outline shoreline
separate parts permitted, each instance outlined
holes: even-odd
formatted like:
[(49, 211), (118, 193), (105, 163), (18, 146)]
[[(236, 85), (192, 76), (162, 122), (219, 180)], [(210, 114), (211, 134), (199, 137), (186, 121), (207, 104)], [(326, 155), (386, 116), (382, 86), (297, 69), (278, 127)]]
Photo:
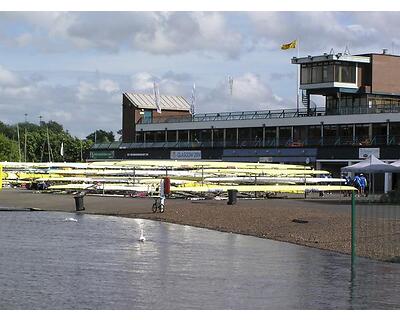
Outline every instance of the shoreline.
[(347, 254), (351, 253), (351, 227), (350, 204), (349, 200), (317, 199), (303, 199), (299, 198), (287, 199), (261, 199), (253, 200), (239, 199), (236, 205), (227, 205), (225, 200), (205, 200), (167, 199), (165, 213), (154, 213), (150, 210), (154, 200), (150, 198), (141, 198), (98, 196), (84, 196), (85, 211), (75, 212), (74, 197), (70, 194), (56, 194), (35, 192), (27, 190), (11, 189), (3, 189), (0, 193), (0, 206), (10, 208), (33, 211), (39, 210), (101, 215), (118, 216), (128, 218), (135, 218), (166, 222), (202, 228), (224, 232), (228, 232), (285, 242)]

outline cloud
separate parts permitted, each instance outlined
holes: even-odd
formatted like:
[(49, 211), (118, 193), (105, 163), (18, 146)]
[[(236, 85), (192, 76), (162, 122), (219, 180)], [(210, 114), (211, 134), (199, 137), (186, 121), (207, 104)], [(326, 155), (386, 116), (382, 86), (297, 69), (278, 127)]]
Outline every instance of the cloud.
[(188, 93), (190, 89), (191, 91), (192, 82), (188, 80), (192, 80), (191, 76), (187, 74), (180, 74), (169, 71), (163, 75), (158, 77), (147, 72), (140, 72), (136, 74), (132, 77), (132, 89), (129, 91), (148, 94), (153, 94), (154, 81), (158, 84), (161, 95), (178, 95), (189, 96)]
[(70, 85), (60, 85), (43, 82), (44, 77), (37, 74), (23, 76), (0, 65), (0, 112), (4, 115), (3, 120), (12, 123), (23, 121), (24, 113), (28, 113), (28, 120), (32, 122), (38, 122), (39, 116), (42, 116), (44, 121), (54, 120), (60, 123), (73, 134), (84, 137), (94, 130), (98, 128), (115, 131), (120, 128), (121, 118), (121, 94), (119, 84), (111, 79), (103, 78), (97, 79), (95, 74), (90, 80), (80, 81)]
[(230, 94), (230, 88), (227, 80), (222, 81), (213, 89), (199, 99), (199, 103), (201, 107), (201, 112), (214, 112), (218, 110), (222, 112), (232, 111), (255, 110), (279, 109), (284, 107), (284, 104), (288, 105), (294, 103), (283, 98), (272, 92), (271, 88), (257, 75), (253, 73), (245, 73), (234, 78), (232, 89), (232, 97)]
[(280, 81), (286, 79), (291, 79), (289, 80), (295, 79), (296, 75), (295, 72), (290, 72), (282, 73), (278, 72), (274, 72), (270, 74), (270, 80), (273, 81)]
[(6, 43), (11, 46), (26, 46), (31, 45), (37, 49), (43, 51), (79, 50), (86, 51), (93, 49), (113, 53), (123, 50), (141, 51), (157, 55), (170, 55), (191, 52), (208, 52), (220, 54), (233, 58), (239, 56), (243, 49), (243, 36), (228, 24), (224, 14), (215, 12), (48, 12), (24, 12), (20, 13), (1, 13), (4, 28), (12, 29), (12, 25), (19, 24), (24, 31), (19, 34), (9, 34)]
[(20, 78), (17, 74), (12, 72), (4, 67), (0, 65), (0, 86), (4, 88), (8, 88), (18, 86), (22, 82)]
[(352, 53), (359, 53), (357, 51), (368, 51), (379, 52), (381, 48), (390, 46), (392, 41), (400, 45), (400, 38), (398, 35), (398, 30), (400, 26), (400, 13), (396, 12), (253, 12), (248, 14), (254, 33), (251, 36), (259, 47), (264, 47), (270, 50), (280, 50), (280, 45), (296, 39), (300, 39), (300, 54), (306, 54), (321, 53), (334, 48), (336, 52), (343, 51), (348, 46)]

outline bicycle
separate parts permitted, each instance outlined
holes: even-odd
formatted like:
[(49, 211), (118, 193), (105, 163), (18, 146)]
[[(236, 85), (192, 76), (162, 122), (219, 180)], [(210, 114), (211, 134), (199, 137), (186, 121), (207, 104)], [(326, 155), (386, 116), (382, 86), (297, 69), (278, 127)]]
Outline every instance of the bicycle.
[(157, 212), (157, 210), (161, 213), (163, 213), (165, 208), (165, 205), (161, 202), (161, 198), (156, 198), (155, 201), (152, 206), (152, 212), (155, 213)]

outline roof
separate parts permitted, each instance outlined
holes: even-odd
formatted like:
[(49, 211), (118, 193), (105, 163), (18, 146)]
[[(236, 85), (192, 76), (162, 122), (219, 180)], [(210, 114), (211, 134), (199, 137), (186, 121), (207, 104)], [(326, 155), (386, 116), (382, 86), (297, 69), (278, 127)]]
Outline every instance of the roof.
[(366, 56), (358, 55), (347, 55), (339, 53), (337, 54), (326, 54), (317, 56), (299, 57), (293, 57), (292, 60), (292, 64), (296, 64), (311, 63), (315, 62), (336, 61), (356, 62), (359, 63), (370, 63), (370, 57)]
[[(161, 110), (178, 111), (190, 111), (190, 104), (186, 101), (184, 97), (180, 96), (176, 96), (160, 95), (160, 100)], [(124, 93), (125, 97), (130, 100), (130, 101), (136, 108), (143, 109), (157, 109), (155, 104), (155, 100), (154, 95), (149, 94), (129, 93)]]

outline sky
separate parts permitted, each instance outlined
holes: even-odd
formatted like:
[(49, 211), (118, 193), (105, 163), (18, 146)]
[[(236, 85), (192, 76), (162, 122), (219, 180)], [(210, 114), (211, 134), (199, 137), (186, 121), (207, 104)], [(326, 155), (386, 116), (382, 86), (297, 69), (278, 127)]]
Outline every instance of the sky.
[[(231, 12), (154, 12), (150, 11), (136, 12), (3, 12), (0, 17), (0, 120), (10, 124), (27, 120), (38, 124), (40, 115), (44, 121), (54, 120), (60, 123), (72, 134), (81, 138), (98, 129), (116, 132), (121, 128), (121, 116), (122, 92), (151, 93), (154, 80), (159, 84), (160, 94), (181, 95), (190, 101), (193, 84), (196, 83), (196, 113), (295, 108), (297, 80), (296, 67), (290, 63), (291, 58), (297, 55), (297, 49), (282, 51), (279, 46), (299, 38), (299, 56), (319, 54), (330, 51), (343, 52), (347, 46), (351, 54), (379, 52), (386, 47), (392, 54), (400, 54), (400, 12), (265, 12), (261, 11)], [(228, 76), (233, 77), (233, 90), (230, 96)], [(315, 96), (315, 102), (320, 106), (324, 101)]]

